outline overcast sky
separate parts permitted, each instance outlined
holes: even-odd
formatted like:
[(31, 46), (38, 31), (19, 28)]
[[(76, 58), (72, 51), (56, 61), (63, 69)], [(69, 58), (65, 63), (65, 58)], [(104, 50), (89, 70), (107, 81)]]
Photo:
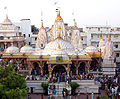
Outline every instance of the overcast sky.
[[(108, 25), (115, 26), (120, 26), (120, 0), (4, 0), (0, 0), (0, 21), (1, 23), (4, 19), (6, 12), (4, 9), (5, 6), (7, 6), (8, 11), (8, 15), (12, 22), (17, 22), (21, 19), (26, 19), (24, 18), (31, 19), (32, 24), (34, 24), (38, 27), (40, 27), (41, 15), (41, 11), (43, 11), (43, 14), (44, 26), (49, 26), (49, 27), (53, 24), (56, 17), (56, 10), (57, 6), (59, 6), (61, 11), (61, 15), (65, 23), (68, 23), (69, 25), (73, 25), (73, 16), (72, 14), (74, 10), (74, 16), (77, 22), (79, 27), (81, 27), (87, 25), (106, 25), (106, 21), (108, 24)], [(54, 5), (55, 1), (59, 1), (58, 4)]]

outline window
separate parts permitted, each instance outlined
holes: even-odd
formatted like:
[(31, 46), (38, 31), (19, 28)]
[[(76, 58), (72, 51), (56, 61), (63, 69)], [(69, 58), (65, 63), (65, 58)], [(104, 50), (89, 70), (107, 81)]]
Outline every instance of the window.
[(24, 37), (27, 37), (25, 36), (27, 35), (23, 34)]
[(81, 40), (84, 40), (83, 36), (82, 38), (81, 36)]
[(43, 44), (41, 44), (41, 47), (43, 47)]
[(31, 45), (31, 42), (29, 42), (29, 45)]
[(30, 38), (30, 33), (29, 36)]
[(91, 28), (89, 28), (89, 31), (91, 31)]
[(109, 31), (109, 28), (107, 28), (107, 31)]
[(98, 31), (100, 31), (100, 28), (98, 28)]
[(99, 38), (99, 35), (96, 36)]
[(115, 48), (118, 48), (118, 45), (114, 45)]
[(116, 53), (116, 57), (119, 57), (119, 53)]
[(93, 39), (93, 35), (91, 33), (91, 39)]
[(21, 34), (23, 33), (19, 32), (19, 36), (23, 35)]
[(117, 39), (118, 39), (118, 35), (114, 35), (114, 38)]
[(35, 37), (35, 42), (37, 39), (37, 37)]

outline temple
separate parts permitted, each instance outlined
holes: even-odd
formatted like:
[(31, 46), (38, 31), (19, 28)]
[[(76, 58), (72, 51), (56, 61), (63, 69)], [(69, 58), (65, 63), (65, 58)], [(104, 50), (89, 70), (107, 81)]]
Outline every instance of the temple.
[[(17, 46), (16, 44), (12, 44), (12, 45), (8, 47), (4, 47), (6, 48), (5, 52), (1, 53), (1, 59), (5, 60), (6, 63), (12, 62), (17, 65), (19, 74), (32, 75), (48, 75), (49, 79), (56, 73), (64, 73), (66, 72), (68, 78), (72, 75), (80, 75), (84, 73), (91, 74), (97, 74), (101, 73), (103, 75), (114, 76), (115, 74), (115, 70), (116, 66), (115, 64), (114, 57), (113, 44), (110, 38), (110, 36), (108, 33), (108, 39), (106, 43), (103, 38), (101, 34), (101, 39), (99, 42), (99, 47), (95, 47), (91, 44), (85, 48), (83, 48), (83, 43), (81, 37), (81, 35), (77, 26), (77, 23), (75, 22), (73, 30), (72, 29), (71, 39), (69, 39), (68, 35), (65, 29), (64, 22), (60, 14), (59, 10), (53, 26), (52, 27), (50, 37), (52, 38), (48, 38), (48, 36), (43, 25), (43, 19), (41, 22), (41, 27), (40, 27), (36, 42), (36, 46), (37, 47), (33, 48), (27, 44), (26, 43), (23, 47), (22, 44), (23, 44), (21, 39), (18, 41), (22, 43), (21, 46)], [(8, 19), (7, 17), (5, 21), (3, 24), (4, 27), (6, 25), (4, 24), (8, 24), (6, 28), (10, 27), (12, 24)], [(0, 29), (3, 28), (3, 27), (0, 27)]]

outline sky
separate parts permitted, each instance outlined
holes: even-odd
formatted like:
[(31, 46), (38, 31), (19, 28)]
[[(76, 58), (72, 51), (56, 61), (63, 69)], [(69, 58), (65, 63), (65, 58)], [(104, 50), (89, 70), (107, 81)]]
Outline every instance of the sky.
[[(64, 23), (68, 23), (68, 25), (74, 25), (73, 18), (75, 18), (78, 25), (78, 27), (88, 26), (95, 25), (107, 25), (105, 24), (112, 26), (120, 26), (120, 0), (0, 0), (0, 24), (5, 18), (6, 13), (8, 14), (9, 20), (10, 18), (12, 22), (18, 22), (22, 19), (31, 19), (31, 24), (35, 25), (38, 27), (42, 26), (41, 25), (41, 11), (43, 12), (43, 16), (44, 26), (47, 27), (51, 27), (51, 25), (53, 25), (57, 14), (56, 12), (56, 8), (60, 7), (61, 15), (64, 21)], [(3, 9), (7, 6), (7, 10)], [(56, 5), (55, 2), (58, 2)], [(74, 11), (74, 15), (72, 14)]]

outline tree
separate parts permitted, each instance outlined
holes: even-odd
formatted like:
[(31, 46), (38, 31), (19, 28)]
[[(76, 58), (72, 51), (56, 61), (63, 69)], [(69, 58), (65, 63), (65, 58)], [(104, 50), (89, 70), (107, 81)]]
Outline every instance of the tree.
[(44, 83), (44, 81), (41, 85), (41, 86), (44, 90), (44, 94), (47, 95), (48, 95), (48, 85), (49, 87), (48, 83)]
[(78, 86), (79, 88), (79, 84), (75, 82), (71, 82), (70, 84), (72, 91), (71, 89), (71, 93), (74, 97), (76, 89)]
[(0, 95), (1, 99), (20, 99), (26, 96), (27, 96), (27, 87), (26, 82), (23, 76), (19, 75), (15, 70), (14, 71), (15, 65), (11, 64), (8, 64), (7, 66), (3, 63), (5, 62), (3, 62), (0, 67)]

